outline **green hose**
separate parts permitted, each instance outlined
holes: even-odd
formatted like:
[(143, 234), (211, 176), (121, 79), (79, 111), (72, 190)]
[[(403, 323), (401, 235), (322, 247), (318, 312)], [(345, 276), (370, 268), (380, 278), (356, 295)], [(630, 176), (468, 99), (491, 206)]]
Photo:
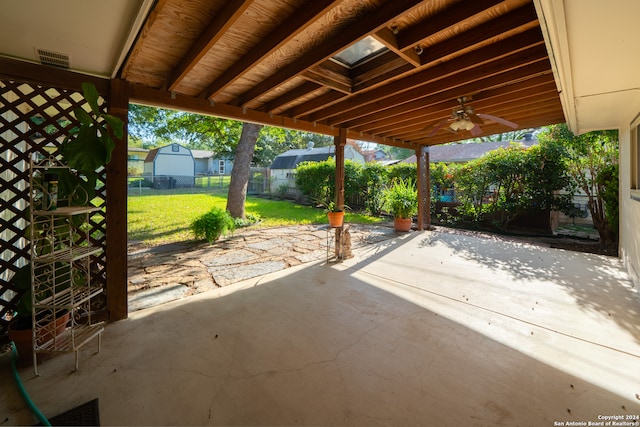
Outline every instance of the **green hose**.
[(13, 341), (11, 342), (12, 354), (12, 358), (11, 362), (13, 374), (15, 380), (19, 390), (22, 396), (30, 410), (38, 419), (42, 425), (47, 426), (52, 426), (48, 420), (36, 406), (29, 396), (27, 392), (22, 383), (21, 379), (17, 370), (16, 362), (17, 358), (17, 350)]

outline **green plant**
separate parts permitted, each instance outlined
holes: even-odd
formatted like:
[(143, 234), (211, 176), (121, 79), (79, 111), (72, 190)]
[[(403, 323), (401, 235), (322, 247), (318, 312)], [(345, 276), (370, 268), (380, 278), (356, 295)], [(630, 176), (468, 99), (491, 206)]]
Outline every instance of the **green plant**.
[(81, 85), (84, 98), (89, 107), (89, 111), (79, 107), (74, 109), (74, 113), (80, 124), (79, 128), (74, 128), (61, 144), (60, 151), (62, 155), (63, 162), (71, 168), (70, 172), (62, 171), (59, 176), (59, 184), (60, 198), (64, 199), (67, 195), (73, 195), (78, 187), (84, 188), (87, 196), (81, 203), (93, 199), (99, 175), (99, 171), (111, 161), (112, 153), (116, 145), (112, 135), (121, 139), (123, 135), (123, 121), (116, 117), (102, 112), (98, 103), (99, 94), (94, 84), (85, 82)]
[(412, 179), (408, 179), (404, 180), (396, 177), (392, 182), (390, 186), (384, 191), (385, 209), (388, 210), (397, 219), (408, 219), (417, 213), (418, 203), (418, 198), (415, 183)]
[[(56, 167), (50, 168), (47, 174), (38, 174), (34, 178), (40, 188), (45, 188), (47, 175), (56, 175), (59, 183), (58, 194), (61, 205), (87, 203), (94, 197), (99, 175), (98, 171), (110, 162), (115, 143), (107, 128), (107, 124), (116, 138), (123, 137), (123, 122), (119, 118), (101, 112), (98, 102), (99, 96), (97, 89), (92, 83), (82, 83), (83, 96), (89, 107), (89, 113), (82, 108), (76, 108), (73, 112), (80, 123), (79, 127), (72, 129), (70, 133), (63, 141), (60, 147), (60, 153), (64, 164), (68, 165), (71, 169)], [(25, 229), (25, 238), (34, 237), (37, 255), (44, 255), (62, 247), (52, 245), (52, 233), (67, 233), (80, 226), (80, 221), (69, 226), (64, 219), (55, 219), (56, 223), (52, 229), (48, 223), (39, 222), (31, 225)], [(16, 289), (21, 296), (16, 308), (14, 319), (31, 319), (32, 301), (31, 289), (32, 275), (32, 263), (28, 263), (16, 272), (11, 280)], [(66, 287), (83, 280), (82, 273), (78, 273), (72, 278), (64, 278), (71, 274), (71, 266), (67, 263), (55, 263), (56, 281)], [(30, 209), (41, 209), (46, 201), (36, 199)], [(35, 275), (40, 275), (45, 267), (36, 267)], [(78, 188), (82, 188), (84, 195), (78, 199), (73, 198), (79, 195)], [(44, 298), (50, 296), (45, 293), (37, 293), (37, 298)], [(56, 289), (57, 293), (63, 289)]]
[(224, 235), (235, 230), (235, 225), (234, 220), (226, 210), (214, 207), (208, 212), (193, 221), (190, 227), (195, 236), (196, 239), (205, 239), (210, 243), (212, 243)]

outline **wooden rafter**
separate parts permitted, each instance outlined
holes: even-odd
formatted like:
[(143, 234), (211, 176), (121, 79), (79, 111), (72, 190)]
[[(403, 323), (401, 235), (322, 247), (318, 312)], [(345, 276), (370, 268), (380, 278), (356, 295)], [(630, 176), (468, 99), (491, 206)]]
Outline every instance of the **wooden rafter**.
[(472, 69), (482, 67), (486, 62), (490, 62), (531, 46), (542, 46), (540, 32), (534, 28), (507, 39), (492, 44), (440, 64), (409, 75), (405, 78), (396, 80), (361, 94), (357, 94), (336, 105), (327, 108), (303, 118), (310, 121), (319, 121), (337, 116), (342, 116), (349, 111), (362, 108), (366, 104), (377, 102), (402, 92), (413, 90), (430, 82), (439, 79), (461, 72), (473, 73)]
[(292, 78), (336, 54), (357, 40), (384, 27), (388, 21), (393, 19), (399, 15), (406, 13), (422, 2), (418, 0), (398, 0), (386, 3), (365, 19), (340, 31), (332, 38), (319, 46), (314, 50), (306, 53), (295, 61), (288, 64), (278, 71), (236, 98), (231, 104), (244, 106), (260, 96), (270, 89), (286, 82)]
[(322, 15), (338, 1), (333, 1), (329, 2), (323, 1), (311, 1), (280, 25), (257, 46), (245, 55), (237, 62), (216, 79), (202, 92), (200, 96), (205, 98), (212, 99), (228, 85), (239, 78), (257, 62), (274, 51), (285, 43), (290, 40), (311, 24), (317, 17)]
[(249, 7), (253, 0), (230, 0), (216, 16), (186, 55), (172, 72), (167, 85), (170, 90), (174, 90), (176, 87), (204, 56), (207, 52), (244, 12)]

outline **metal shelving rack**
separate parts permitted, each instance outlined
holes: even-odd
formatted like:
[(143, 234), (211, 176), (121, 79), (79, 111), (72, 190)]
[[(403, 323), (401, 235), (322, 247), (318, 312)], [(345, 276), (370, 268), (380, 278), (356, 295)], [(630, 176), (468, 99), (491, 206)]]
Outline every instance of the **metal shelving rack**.
[(65, 199), (57, 200), (57, 190), (51, 177), (63, 170), (70, 171), (69, 167), (62, 164), (55, 158), (48, 158), (39, 162), (31, 162), (30, 182), (31, 186), (30, 229), (31, 257), (31, 287), (33, 334), (32, 338), (34, 373), (38, 376), (37, 353), (75, 352), (75, 369), (78, 369), (79, 348), (94, 338), (98, 337), (98, 352), (100, 351), (101, 337), (104, 327), (102, 323), (93, 323), (91, 317), (91, 300), (103, 292), (103, 287), (91, 285), (91, 257), (101, 252), (102, 248), (90, 245), (88, 222), (90, 215), (101, 209), (88, 205), (89, 200), (81, 200), (83, 206), (72, 206), (71, 201), (78, 202), (78, 194)]

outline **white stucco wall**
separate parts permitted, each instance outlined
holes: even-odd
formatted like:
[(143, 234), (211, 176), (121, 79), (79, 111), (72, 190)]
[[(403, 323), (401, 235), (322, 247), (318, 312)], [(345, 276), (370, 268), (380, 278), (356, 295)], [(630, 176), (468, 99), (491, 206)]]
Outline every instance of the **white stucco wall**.
[(632, 197), (630, 188), (631, 178), (631, 135), (629, 127), (619, 129), (620, 149), (620, 255), (633, 279), (636, 287), (640, 286), (640, 233), (638, 230), (640, 223), (640, 199)]

